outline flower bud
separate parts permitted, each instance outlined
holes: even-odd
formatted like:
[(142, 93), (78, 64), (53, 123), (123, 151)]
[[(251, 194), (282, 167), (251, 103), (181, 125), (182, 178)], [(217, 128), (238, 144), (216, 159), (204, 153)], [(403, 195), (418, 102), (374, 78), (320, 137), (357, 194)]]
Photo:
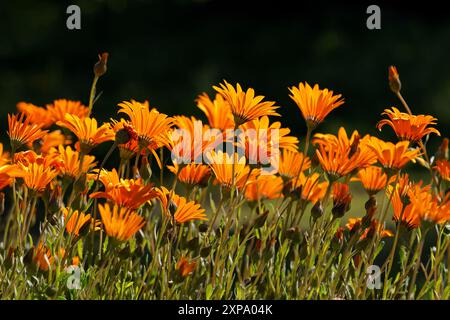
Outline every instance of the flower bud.
[(109, 54), (107, 53), (98, 54), (99, 60), (94, 66), (94, 72), (95, 76), (99, 77), (105, 74), (107, 70), (107, 63)]
[(389, 70), (389, 77), (388, 75), (390, 89), (395, 93), (396, 93), (400, 92), (401, 88), (401, 83), (397, 69), (395, 66), (390, 66), (388, 70)]
[(323, 207), (321, 200), (317, 201), (311, 209), (311, 216), (316, 220), (323, 215), (324, 210)]

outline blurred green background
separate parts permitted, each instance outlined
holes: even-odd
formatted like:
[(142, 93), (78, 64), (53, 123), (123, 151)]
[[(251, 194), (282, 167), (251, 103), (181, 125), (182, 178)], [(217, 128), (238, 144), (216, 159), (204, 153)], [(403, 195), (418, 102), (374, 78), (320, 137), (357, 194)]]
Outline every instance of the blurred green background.
[[(305, 1), (297, 5), (281, 2), (248, 2), (193, 0), (167, 1), (86, 0), (82, 1), (2, 1), (0, 8), (1, 35), (0, 40), (0, 119), (6, 129), (6, 113), (14, 111), (17, 101), (27, 101), (41, 106), (58, 98), (76, 99), (87, 103), (93, 67), (99, 52), (108, 51), (110, 55), (107, 74), (100, 80), (98, 90), (104, 93), (94, 109), (95, 116), (103, 120), (115, 115), (118, 102), (126, 99), (149, 100), (150, 104), (169, 114), (189, 114), (201, 116), (194, 103), (195, 96), (204, 91), (213, 93), (211, 86), (225, 79), (255, 88), (256, 92), (276, 101), (281, 106), (282, 122), (300, 136), (304, 135), (305, 129), (299, 110), (289, 98), (287, 87), (305, 81), (317, 83), (344, 95), (347, 104), (334, 112), (318, 130), (336, 132), (339, 126), (375, 134), (375, 126), (384, 108), (399, 104), (387, 85), (387, 67), (392, 64), (397, 65), (403, 81), (403, 94), (415, 112), (431, 114), (439, 118), (439, 129), (447, 137), (450, 124), (450, 40), (450, 20), (443, 10), (433, 4), (380, 3), (382, 30), (366, 29), (367, 3)], [(68, 4), (77, 4), (82, 8), (81, 30), (67, 30), (66, 25)], [(394, 138), (387, 126), (381, 137)]]

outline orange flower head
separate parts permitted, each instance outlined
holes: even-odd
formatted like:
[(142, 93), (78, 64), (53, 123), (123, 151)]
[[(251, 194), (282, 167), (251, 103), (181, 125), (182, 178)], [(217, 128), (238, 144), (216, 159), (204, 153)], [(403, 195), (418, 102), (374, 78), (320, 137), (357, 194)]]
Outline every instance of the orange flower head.
[(395, 172), (404, 167), (408, 162), (417, 158), (420, 154), (420, 150), (418, 149), (409, 150), (409, 141), (401, 141), (395, 144), (390, 142), (386, 142), (372, 136), (368, 143), (368, 147), (375, 153), (378, 161), (384, 168)]
[(358, 170), (358, 178), (353, 180), (357, 180), (361, 182), (366, 192), (371, 196), (376, 194), (385, 188), (388, 182), (387, 179), (387, 174), (383, 172), (382, 168), (374, 166), (369, 166), (369, 167)]
[(440, 136), (440, 132), (436, 129), (430, 126), (435, 124), (437, 119), (431, 116), (427, 115), (411, 115), (407, 113), (400, 112), (397, 108), (393, 107), (392, 106), (392, 110), (386, 109), (383, 113), (383, 115), (387, 115), (389, 119), (383, 119), (376, 125), (379, 130), (385, 125), (389, 125), (394, 131), (397, 136), (400, 140), (406, 140), (412, 143), (418, 142), (420, 140), (425, 136), (431, 133), (434, 133)]
[(145, 221), (143, 217), (142, 217), (134, 211), (127, 208), (121, 207), (115, 205), (111, 208), (109, 204), (107, 203), (104, 205), (99, 204), (98, 206), (103, 225), (104, 225), (105, 231), (108, 236), (115, 239), (119, 241), (126, 241), (128, 240), (145, 225)]
[(228, 103), (231, 107), (231, 111), (234, 117), (235, 126), (238, 126), (247, 122), (263, 116), (280, 116), (275, 110), (278, 108), (273, 101), (263, 101), (264, 96), (255, 96), (255, 91), (251, 88), (244, 92), (238, 82), (235, 89), (231, 84), (224, 80), (224, 83), (213, 87)]
[(141, 149), (143, 149), (149, 145), (158, 141), (169, 133), (173, 120), (165, 114), (159, 112), (155, 109), (150, 110), (148, 106), (132, 100), (131, 102), (125, 101), (119, 104), (120, 109), (119, 109), (118, 113), (125, 113), (130, 118), (130, 122), (137, 134), (138, 138), (138, 143)]
[(213, 102), (206, 93), (202, 93), (204, 94), (199, 95), (196, 100), (197, 106), (205, 115), (207, 118), (210, 126), (223, 131), (227, 129), (232, 129), (235, 127), (233, 115), (231, 108), (229, 104), (222, 95), (218, 94), (217, 93)]
[(84, 212), (80, 212), (77, 210), (71, 212), (71, 210), (67, 208), (63, 208), (64, 219), (65, 223), (65, 228), (68, 233), (73, 235), (78, 236), (80, 235), (80, 231), (85, 225), (89, 224), (92, 219), (90, 214), (85, 214)]
[(294, 86), (288, 89), (291, 91), (290, 97), (298, 106), (307, 124), (310, 128), (314, 128), (323, 121), (330, 112), (344, 103), (344, 99), (341, 99), (341, 95), (334, 95), (333, 92), (327, 89), (320, 89), (317, 84), (312, 88), (306, 81), (305, 84), (300, 83), (298, 87)]
[(246, 160), (244, 156), (237, 158), (239, 157), (237, 153), (232, 156), (220, 151), (217, 152), (213, 151), (207, 154), (207, 159), (218, 183), (227, 189), (231, 189), (232, 185), (236, 186), (238, 190), (242, 190), (251, 180), (252, 175), (257, 173), (255, 170), (251, 170), (249, 166), (246, 165)]
[(188, 276), (194, 271), (196, 267), (196, 263), (195, 261), (189, 262), (185, 257), (181, 257), (179, 261), (178, 261), (176, 265), (176, 269), (180, 272), (180, 274), (183, 278)]
[(57, 154), (58, 158), (60, 173), (64, 176), (72, 178), (70, 179), (75, 179), (79, 177), (83, 174), (87, 173), (94, 168), (96, 164), (94, 156), (86, 155), (83, 156), (83, 163), (80, 167), (80, 153), (74, 150), (69, 146), (65, 148), (61, 144), (58, 148), (58, 151), (53, 151)]
[(53, 167), (47, 163), (42, 163), (34, 162), (27, 165), (21, 163), (19, 164), (21, 171), (17, 176), (22, 178), (26, 187), (33, 191), (37, 193), (42, 193), (47, 187), (56, 177), (58, 175), (58, 171)]
[(4, 147), (2, 143), (0, 143), (0, 166), (2, 166), (6, 164), (10, 163), (10, 156), (9, 152), (5, 152), (4, 149)]
[(35, 124), (42, 125), (43, 128), (47, 128), (54, 124), (54, 122), (50, 114), (47, 109), (40, 107), (30, 103), (22, 102), (17, 103), (17, 110), (22, 113), (24, 113), (29, 120), (31, 124)]
[(40, 139), (28, 144), (28, 148), (33, 148), (37, 152), (43, 154), (47, 154), (53, 151), (51, 150), (61, 145), (66, 145), (71, 143), (71, 140), (63, 134), (62, 134), (60, 130), (55, 130), (45, 135), (45, 136)]
[(283, 185), (283, 181), (281, 177), (276, 176), (272, 175), (260, 175), (254, 180), (249, 183), (245, 189), (245, 198), (249, 201), (257, 201), (267, 199), (269, 200), (281, 198), (282, 196)]
[(411, 204), (415, 209), (421, 221), (425, 221), (437, 224), (441, 224), (445, 223), (450, 220), (450, 193), (441, 201), (440, 201), (428, 191), (432, 188), (426, 188), (417, 192), (417, 189), (411, 189), (408, 194)]
[(443, 180), (448, 181), (450, 181), (450, 161), (446, 160), (438, 160), (436, 161), (436, 165), (434, 168), (439, 174)]
[(186, 198), (180, 196), (170, 191), (164, 187), (159, 188), (161, 189), (156, 189), (158, 193), (158, 198), (160, 199), (165, 215), (169, 218), (172, 223), (174, 221), (180, 224), (195, 220), (207, 220), (207, 216), (204, 214), (205, 210), (201, 208), (201, 206), (193, 201), (188, 202)]
[(175, 162), (173, 166), (167, 166), (168, 169), (178, 177), (178, 181), (188, 185), (195, 186), (206, 187), (210, 178), (211, 174), (211, 170), (207, 165), (199, 164), (188, 164), (181, 167), (177, 164)]
[(43, 137), (47, 134), (47, 130), (41, 130), (44, 124), (32, 124), (28, 118), (26, 118), (24, 112), (19, 115), (12, 115), (8, 114), (8, 126), (9, 128), (8, 133), (10, 140), (12, 148), (17, 149), (27, 144), (32, 143), (37, 140)]
[(32, 251), (33, 257), (33, 261), (41, 271), (47, 271), (51, 268), (53, 269), (57, 266), (57, 262), (64, 258), (65, 254), (65, 250), (62, 248), (60, 248), (58, 254), (54, 254), (51, 249), (41, 243), (39, 243), (37, 248), (33, 247)]
[(297, 178), (292, 179), (294, 191), (299, 192), (300, 198), (305, 201), (310, 202), (314, 204), (323, 199), (326, 193), (328, 186), (328, 182), (320, 182), (320, 176), (318, 173), (314, 173), (308, 176), (302, 173)]
[(70, 114), (66, 114), (65, 119), (56, 123), (59, 125), (67, 128), (78, 138), (79, 142), (80, 152), (87, 154), (96, 146), (104, 142), (114, 140), (114, 133), (111, 128), (109, 123), (105, 123), (99, 127), (95, 118), (86, 117), (82, 119), (75, 115)]
[[(372, 220), (370, 226), (366, 228), (363, 232), (360, 237), (360, 240), (373, 236), (376, 232), (382, 238), (389, 237), (393, 237), (394, 234), (389, 230), (384, 229), (384, 225), (380, 223), (380, 222), (376, 220)], [(363, 222), (363, 218), (349, 218), (348, 222), (346, 226), (349, 231), (352, 231), (357, 229), (361, 227)]]
[(316, 151), (316, 155), (323, 169), (331, 180), (335, 180), (343, 176), (354, 173), (358, 169), (367, 167), (376, 162), (376, 155), (368, 148), (367, 143), (369, 136), (361, 138), (358, 132), (354, 131), (349, 139), (344, 127), (340, 127), (337, 137), (330, 134), (316, 134), (313, 140), (313, 144), (319, 145)]
[(50, 114), (51, 118), (54, 123), (60, 122), (64, 122), (66, 119), (66, 115), (68, 114), (76, 116), (80, 119), (83, 119), (88, 116), (89, 108), (85, 106), (79, 101), (75, 101), (64, 99), (53, 100), (55, 101), (51, 104), (47, 105), (47, 109), (49, 114)]
[(283, 149), (281, 153), (278, 168), (278, 173), (283, 179), (287, 181), (299, 176), (301, 172), (305, 171), (311, 167), (311, 163), (310, 159), (300, 152), (291, 150)]
[(336, 182), (333, 186), (332, 196), (333, 200), (333, 205), (332, 212), (334, 216), (339, 218), (344, 216), (345, 213), (349, 211), (351, 202), (352, 200), (352, 196), (350, 192), (349, 193), (349, 188), (348, 184)]

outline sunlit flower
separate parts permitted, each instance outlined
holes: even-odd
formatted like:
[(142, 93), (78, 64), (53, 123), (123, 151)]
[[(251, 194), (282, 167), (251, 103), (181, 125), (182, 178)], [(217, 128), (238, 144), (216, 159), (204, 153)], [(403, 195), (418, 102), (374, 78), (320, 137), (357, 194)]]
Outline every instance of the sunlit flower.
[(233, 129), (235, 125), (233, 115), (231, 111), (231, 107), (221, 94), (216, 94), (215, 98), (213, 102), (205, 92), (197, 97), (196, 102), (199, 109), (203, 111), (207, 118), (210, 126), (220, 130)]
[(314, 173), (308, 176), (302, 173), (297, 177), (292, 180), (294, 189), (295, 191), (300, 193), (299, 195), (301, 199), (312, 203), (316, 203), (320, 200), (322, 200), (326, 193), (328, 186), (328, 182), (320, 182), (320, 176), (318, 173)]
[(343, 176), (354, 173), (355, 170), (367, 167), (376, 161), (375, 154), (367, 147), (368, 135), (361, 139), (358, 132), (355, 130), (349, 139), (344, 128), (341, 127), (338, 132), (338, 136), (327, 134), (316, 134), (313, 140), (313, 143), (318, 145), (318, 149), (316, 151), (316, 155), (323, 169), (331, 179), (337, 179)]
[(60, 121), (64, 122), (66, 119), (66, 115), (68, 114), (76, 116), (80, 119), (83, 119), (88, 116), (89, 108), (83, 105), (81, 102), (64, 99), (58, 99), (51, 104), (47, 105), (47, 109), (54, 123)]
[(443, 180), (450, 181), (450, 161), (446, 160), (438, 160), (437, 162), (436, 160), (436, 165), (434, 168), (435, 170), (439, 172), (439, 174)]
[(33, 149), (37, 152), (44, 154), (51, 152), (53, 148), (55, 148), (61, 145), (66, 145), (71, 143), (71, 140), (63, 134), (62, 135), (61, 130), (55, 130), (50, 132), (41, 138), (33, 142), (28, 144), (28, 147)]
[(363, 186), (366, 192), (370, 195), (374, 195), (385, 188), (388, 182), (387, 178), (387, 174), (379, 167), (372, 166), (358, 170), (358, 178), (353, 180), (359, 180)]
[(255, 180), (250, 182), (245, 189), (245, 198), (249, 201), (256, 201), (266, 199), (270, 200), (275, 199), (282, 197), (283, 183), (283, 178), (272, 175), (259, 175)]
[(274, 161), (278, 158), (280, 149), (287, 149), (293, 151), (297, 151), (298, 139), (293, 136), (289, 136), (290, 129), (286, 128), (281, 128), (281, 123), (277, 122), (269, 123), (269, 118), (266, 116), (263, 117), (247, 122), (239, 127), (238, 138), (237, 147), (245, 151), (245, 154), (250, 164), (268, 164)]
[(450, 194), (447, 195), (441, 202), (434, 196), (429, 192), (426, 192), (431, 188), (427, 188), (424, 190), (419, 192), (415, 189), (410, 190), (408, 194), (411, 204), (415, 209), (421, 221), (425, 221), (440, 224), (444, 223), (450, 220)]
[(142, 179), (121, 179), (119, 183), (112, 186), (108, 186), (105, 191), (95, 192), (90, 195), (91, 198), (104, 198), (109, 200), (121, 207), (124, 207), (132, 210), (136, 210), (144, 204), (158, 195), (152, 184), (144, 185)]
[(27, 117), (26, 119), (24, 112), (19, 115), (12, 115), (8, 114), (8, 128), (9, 126), (8, 134), (10, 138), (11, 146), (16, 149), (20, 148), (20, 147), (29, 143), (33, 143), (34, 141), (43, 137), (47, 134), (47, 130), (41, 130), (43, 124), (32, 124)]
[(175, 162), (173, 166), (167, 166), (168, 169), (177, 176), (177, 180), (188, 185), (195, 186), (205, 187), (208, 183), (211, 173), (209, 166), (201, 164), (188, 164), (181, 167), (177, 164)]
[(385, 169), (396, 171), (400, 169), (405, 166), (408, 162), (417, 158), (420, 154), (420, 150), (418, 149), (409, 150), (409, 141), (401, 141), (395, 144), (390, 142), (386, 142), (375, 137), (371, 137), (368, 143), (368, 147), (375, 153), (378, 161)]
[(392, 106), (392, 110), (386, 109), (383, 113), (383, 115), (387, 115), (390, 119), (383, 119), (376, 125), (379, 130), (385, 125), (389, 125), (393, 129), (397, 136), (401, 140), (406, 140), (414, 143), (420, 140), (425, 136), (431, 133), (434, 133), (440, 136), (439, 130), (429, 126), (435, 125), (437, 119), (431, 116), (427, 115), (411, 115), (407, 113), (400, 112), (397, 108), (393, 107)]
[[(360, 237), (360, 241), (366, 238), (371, 238), (377, 231), (378, 235), (382, 238), (387, 237), (393, 237), (393, 232), (389, 230), (385, 229), (383, 224), (376, 220), (372, 220), (370, 226), (366, 228), (365, 228)], [(358, 229), (362, 226), (363, 220), (363, 218), (349, 218), (347, 223), (346, 226), (349, 231), (353, 231)]]
[(11, 184), (13, 182), (13, 178), (16, 177), (22, 176), (23, 174), (22, 170), (20, 170), (19, 166), (13, 164), (13, 165), (8, 164), (4, 164), (0, 166), (0, 190)]
[(62, 248), (59, 249), (57, 254), (53, 253), (51, 249), (41, 243), (39, 243), (37, 248), (32, 248), (33, 261), (38, 267), (41, 271), (47, 271), (51, 268), (56, 268), (57, 262), (62, 260), (65, 254), (65, 250)]
[(74, 179), (78, 177), (83, 173), (87, 173), (94, 168), (96, 164), (94, 156), (86, 155), (83, 156), (83, 162), (80, 167), (80, 153), (74, 150), (68, 145), (65, 149), (61, 144), (57, 150), (59, 165), (60, 173), (64, 176), (66, 176)]
[(177, 263), (176, 265), (176, 269), (181, 273), (179, 274), (183, 277), (186, 277), (194, 271), (196, 267), (196, 263), (195, 261), (189, 262), (189, 260), (184, 257), (181, 257)]
[(84, 212), (80, 212), (77, 210), (71, 212), (71, 210), (67, 208), (63, 208), (64, 220), (65, 225), (65, 229), (67, 232), (76, 236), (79, 236), (80, 232), (81, 229), (86, 225), (90, 223), (91, 219), (92, 219), (90, 214), (85, 214)]
[(138, 136), (138, 143), (141, 149), (142, 149), (167, 135), (172, 125), (172, 118), (168, 117), (166, 114), (160, 113), (155, 109), (149, 109), (149, 107), (133, 100), (132, 102), (125, 101), (119, 104), (120, 109), (119, 109), (118, 113), (124, 113), (128, 115), (131, 124)]
[(198, 204), (194, 201), (189, 201), (185, 198), (180, 196), (170, 191), (164, 187), (159, 188), (161, 189), (157, 189), (158, 194), (158, 198), (160, 199), (165, 215), (169, 218), (171, 222), (175, 221), (176, 222), (182, 224), (189, 221), (196, 220), (207, 220), (207, 216), (204, 214), (205, 210), (201, 208), (200, 204)]
[(69, 129), (78, 138), (80, 146), (80, 151), (86, 154), (90, 152), (92, 148), (106, 141), (114, 140), (114, 134), (111, 128), (109, 123), (104, 123), (102, 126), (98, 127), (96, 118), (92, 118), (86, 117), (82, 119), (75, 115), (70, 114), (66, 114), (65, 119), (57, 123), (58, 125), (63, 126)]
[(45, 163), (38, 163), (37, 162), (26, 165), (21, 163), (20, 166), (21, 172), (17, 176), (23, 179), (24, 183), (27, 187), (35, 192), (39, 193), (43, 192), (46, 188), (58, 174), (57, 170)]
[(280, 160), (278, 166), (278, 172), (280, 176), (286, 180), (289, 180), (295, 177), (299, 176), (300, 173), (305, 171), (311, 167), (311, 162), (309, 158), (304, 156), (304, 154), (298, 151), (283, 149), (280, 155)]
[(6, 152), (2, 143), (0, 143), (0, 166), (2, 166), (9, 163), (10, 161), (10, 156), (9, 152)]
[(244, 156), (238, 158), (238, 154), (234, 154), (234, 156), (229, 155), (220, 151), (217, 152), (213, 151), (207, 155), (208, 163), (213, 171), (216, 179), (220, 185), (230, 190), (232, 186), (236, 186), (237, 190), (242, 190), (250, 181), (253, 173), (249, 166), (246, 165), (246, 160)]
[(329, 91), (328, 89), (320, 89), (316, 83), (313, 88), (307, 83), (300, 83), (298, 87), (292, 86), (294, 87), (289, 88), (291, 95), (290, 96), (298, 106), (308, 126), (314, 128), (323, 121), (330, 112), (344, 103), (344, 99), (341, 99), (341, 95), (333, 95), (333, 91)]
[(269, 101), (263, 101), (264, 96), (255, 96), (255, 91), (251, 87), (247, 91), (243, 91), (239, 83), (237, 83), (235, 88), (225, 80), (224, 83), (219, 86), (212, 86), (229, 104), (234, 118), (235, 125), (238, 126), (244, 123), (258, 118), (264, 116), (278, 116), (280, 115), (274, 111), (279, 107), (275, 106), (275, 102)]
[(99, 204), (98, 206), (103, 225), (104, 225), (105, 231), (108, 236), (120, 241), (126, 241), (128, 240), (145, 225), (145, 221), (143, 217), (142, 217), (134, 211), (127, 208), (121, 207), (114, 205), (111, 210), (111, 206), (107, 203), (104, 205)]
[(47, 109), (37, 106), (31, 103), (19, 102), (17, 105), (17, 110), (20, 112), (25, 114), (30, 123), (35, 124), (42, 125), (43, 128), (47, 128), (54, 124), (51, 114), (49, 113)]

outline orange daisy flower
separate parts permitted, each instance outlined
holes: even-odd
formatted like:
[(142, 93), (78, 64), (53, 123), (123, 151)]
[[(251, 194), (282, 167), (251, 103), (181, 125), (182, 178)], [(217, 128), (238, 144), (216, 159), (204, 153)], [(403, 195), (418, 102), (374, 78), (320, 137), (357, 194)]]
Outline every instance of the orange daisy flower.
[(314, 173), (308, 176), (302, 173), (298, 177), (292, 180), (294, 189), (294, 192), (300, 192), (299, 196), (302, 200), (310, 202), (315, 203), (322, 199), (325, 195), (328, 187), (328, 182), (320, 182), (320, 176), (318, 173)]
[(17, 174), (17, 176), (23, 179), (25, 186), (35, 192), (39, 193), (43, 192), (50, 183), (55, 179), (59, 172), (51, 166), (46, 163), (42, 163), (34, 162), (27, 165), (20, 163), (20, 173)]
[(19, 102), (17, 105), (17, 109), (20, 113), (24, 113), (29, 120), (33, 124), (37, 124), (42, 125), (43, 128), (47, 128), (54, 124), (54, 122), (50, 114), (47, 109), (37, 106), (31, 103)]
[(66, 114), (65, 119), (56, 123), (59, 125), (67, 128), (78, 138), (80, 151), (87, 155), (95, 146), (106, 141), (110, 141), (114, 139), (114, 134), (111, 128), (109, 123), (104, 123), (102, 126), (98, 127), (96, 118), (92, 118), (86, 117), (82, 119), (75, 115), (70, 114)]
[(238, 154), (234, 154), (234, 157), (220, 151), (217, 152), (213, 151), (207, 154), (208, 163), (213, 171), (216, 179), (221, 186), (230, 189), (233, 185), (237, 187), (238, 190), (242, 190), (252, 179), (253, 175), (256, 175), (257, 170), (251, 170), (249, 166), (247, 166), (245, 157), (238, 158)]
[(120, 183), (115, 185), (112, 187), (107, 187), (105, 191), (99, 192), (95, 192), (90, 195), (91, 198), (104, 198), (110, 200), (120, 207), (124, 207), (132, 210), (136, 210), (144, 204), (158, 195), (152, 184), (147, 185), (143, 185), (142, 179), (121, 179)]
[[(371, 238), (375, 233), (376, 231), (381, 238), (388, 237), (393, 237), (394, 235), (392, 231), (384, 229), (384, 225), (380, 223), (380, 222), (376, 220), (372, 220), (371, 225), (367, 228), (365, 229), (360, 238), (360, 240), (362, 240), (366, 238)], [(346, 226), (349, 231), (352, 231), (357, 229), (361, 226), (363, 222), (363, 218), (349, 218), (348, 222)]]
[(40, 139), (28, 144), (28, 148), (33, 148), (36, 152), (44, 154), (48, 154), (53, 149), (61, 145), (66, 145), (71, 143), (71, 140), (63, 134), (62, 134), (60, 130), (55, 130), (45, 135), (45, 136)]
[(33, 248), (32, 255), (33, 253), (33, 262), (37, 265), (39, 269), (43, 271), (47, 271), (51, 268), (56, 267), (57, 261), (62, 259), (65, 254), (65, 250), (61, 247), (58, 255), (53, 254), (51, 249), (45, 246), (41, 243), (39, 243), (37, 248)]
[(98, 208), (99, 208), (100, 215), (107, 235), (119, 241), (126, 241), (128, 240), (145, 225), (145, 219), (136, 213), (136, 212), (124, 207), (119, 207), (118, 205), (114, 205), (112, 209), (108, 203), (104, 205), (99, 204)]
[(362, 184), (366, 192), (371, 196), (376, 194), (385, 188), (388, 182), (387, 178), (387, 174), (379, 167), (373, 166), (372, 166), (358, 170), (358, 178), (352, 179), (354, 181), (360, 181)]
[(316, 134), (313, 140), (313, 144), (317, 144), (318, 148), (316, 151), (316, 155), (323, 169), (327, 174), (330, 179), (334, 180), (352, 173), (357, 169), (368, 167), (376, 161), (376, 155), (367, 147), (368, 135), (361, 139), (359, 133), (355, 130), (349, 139), (345, 130), (342, 126), (339, 130), (337, 137), (329, 134)]
[(393, 107), (392, 106), (392, 110), (387, 109), (381, 114), (386, 115), (390, 118), (388, 119), (383, 119), (377, 124), (377, 128), (381, 131), (381, 128), (385, 125), (389, 125), (394, 131), (397, 136), (400, 140), (406, 140), (414, 143), (420, 140), (425, 136), (431, 133), (434, 133), (440, 136), (440, 132), (436, 129), (428, 126), (435, 125), (437, 119), (431, 116), (427, 115), (411, 115), (407, 113), (400, 112), (397, 108)]
[(41, 130), (43, 126), (42, 124), (32, 124), (28, 118), (25, 118), (25, 114), (21, 113), (20, 115), (12, 115), (8, 114), (8, 128), (9, 126), (8, 135), (9, 135), (12, 148), (17, 149), (24, 145), (35, 142), (34, 141), (43, 137), (47, 134), (47, 130)]
[(0, 190), (4, 188), (12, 183), (14, 177), (18, 177), (23, 175), (23, 173), (17, 165), (11, 165), (5, 164), (0, 166)]
[(120, 109), (119, 109), (118, 113), (124, 113), (128, 115), (131, 124), (138, 136), (138, 143), (141, 149), (142, 149), (155, 142), (167, 135), (170, 130), (172, 123), (172, 118), (168, 117), (166, 114), (160, 113), (155, 109), (150, 110), (149, 107), (133, 100), (132, 102), (125, 101), (119, 104)]
[(5, 152), (4, 149), (4, 147), (2, 143), (0, 143), (0, 166), (2, 166), (6, 164), (10, 163), (10, 156), (9, 152)]
[(179, 261), (177, 262), (176, 266), (176, 270), (178, 270), (179, 271), (181, 276), (184, 277), (186, 277), (194, 271), (196, 267), (196, 263), (195, 261), (189, 262), (189, 260), (184, 257), (181, 257)]
[(443, 180), (450, 181), (450, 161), (446, 160), (437, 160), (436, 162), (436, 166), (433, 168), (439, 172), (439, 174)]
[(302, 153), (298, 151), (283, 149), (280, 155), (278, 167), (278, 172), (281, 177), (285, 180), (290, 180), (295, 177), (298, 177), (300, 173), (305, 171), (311, 167), (311, 160)]
[(289, 136), (290, 129), (286, 128), (281, 128), (281, 122), (275, 122), (270, 125), (268, 116), (263, 116), (263, 117), (247, 122), (239, 127), (240, 131), (238, 135), (237, 147), (245, 151), (245, 154), (250, 164), (268, 164), (277, 159), (279, 155), (279, 149), (288, 149), (293, 151), (297, 150), (298, 138), (293, 136)]
[(429, 192), (430, 188), (426, 188), (425, 190), (419, 192), (415, 189), (409, 191), (408, 195), (412, 206), (414, 206), (421, 221), (426, 221), (438, 224), (444, 223), (450, 220), (450, 193), (441, 202)]
[(63, 122), (66, 120), (66, 114), (77, 116), (79, 119), (83, 119), (88, 116), (89, 108), (78, 101), (75, 101), (63, 99), (57, 99), (59, 100), (54, 100), (53, 104), (47, 105), (47, 110), (50, 115), (53, 122), (56, 123), (60, 121)]
[(263, 116), (278, 116), (280, 115), (274, 111), (279, 107), (275, 106), (275, 102), (269, 101), (264, 101), (263, 103), (264, 96), (255, 96), (255, 91), (251, 88), (244, 92), (238, 82), (235, 88), (225, 80), (223, 84), (221, 82), (220, 87), (214, 85), (213, 88), (229, 103), (234, 119), (235, 125), (238, 126), (247, 122)]
[(181, 167), (177, 164), (175, 162), (173, 166), (167, 166), (168, 169), (177, 176), (179, 181), (188, 185), (194, 186), (197, 185), (201, 187), (207, 186), (209, 180), (211, 175), (211, 170), (207, 165), (197, 164), (188, 164)]
[(328, 89), (320, 89), (317, 84), (312, 88), (306, 81), (305, 84), (300, 83), (298, 87), (293, 86), (289, 89), (291, 93), (289, 96), (298, 106), (307, 124), (310, 128), (314, 128), (323, 121), (330, 112), (344, 103), (344, 99), (341, 99), (341, 95), (333, 95), (333, 91), (329, 91)]
[(186, 198), (180, 196), (170, 191), (164, 187), (161, 187), (159, 190), (157, 187), (158, 196), (161, 202), (164, 212), (171, 222), (175, 221), (180, 224), (190, 221), (195, 220), (207, 220), (207, 216), (205, 214), (205, 209), (202, 209), (201, 206), (193, 201), (188, 202)]
[(333, 197), (333, 205), (332, 212), (334, 216), (339, 218), (344, 216), (344, 214), (350, 210), (350, 205), (352, 200), (352, 196), (350, 192), (349, 193), (349, 188), (348, 184), (338, 182), (333, 184), (332, 199)]
[(83, 156), (83, 163), (80, 168), (80, 153), (74, 150), (69, 146), (65, 148), (61, 144), (58, 148), (58, 151), (55, 151), (58, 157), (59, 166), (60, 173), (64, 176), (74, 179), (78, 177), (83, 173), (87, 173), (94, 168), (96, 164), (94, 156), (86, 155)]
[(199, 109), (203, 111), (207, 118), (210, 126), (217, 129), (224, 131), (227, 129), (232, 129), (235, 127), (233, 115), (231, 111), (231, 107), (221, 94), (216, 94), (214, 101), (213, 102), (205, 92), (197, 97), (196, 102)]
[(386, 169), (396, 171), (400, 169), (405, 166), (408, 162), (417, 158), (420, 154), (420, 150), (418, 149), (409, 150), (409, 141), (402, 141), (395, 144), (390, 142), (386, 142), (375, 137), (371, 137), (371, 138), (368, 142), (368, 148), (372, 150), (376, 155), (378, 162)]
[(66, 208), (63, 208), (63, 212), (65, 223), (65, 228), (67, 232), (76, 236), (79, 236), (80, 230), (92, 220), (90, 219), (92, 219), (90, 214), (85, 214), (84, 212), (80, 212), (77, 210), (70, 212), (70, 209)]
[(249, 183), (245, 189), (245, 198), (249, 201), (256, 201), (266, 199), (270, 200), (275, 199), (282, 197), (283, 181), (281, 177), (270, 175), (260, 175), (253, 181)]

